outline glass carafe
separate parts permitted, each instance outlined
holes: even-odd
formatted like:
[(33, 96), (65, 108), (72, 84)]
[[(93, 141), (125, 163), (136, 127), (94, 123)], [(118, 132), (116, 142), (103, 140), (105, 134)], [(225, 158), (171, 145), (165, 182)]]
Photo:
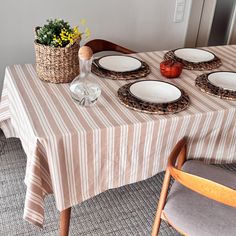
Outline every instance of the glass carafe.
[(101, 89), (99, 85), (95, 82), (96, 77), (91, 73), (91, 67), (93, 59), (92, 56), (91, 58), (86, 60), (80, 58), (80, 74), (71, 82), (70, 87), (71, 94), (74, 99), (82, 106), (90, 106), (96, 102), (101, 93)]

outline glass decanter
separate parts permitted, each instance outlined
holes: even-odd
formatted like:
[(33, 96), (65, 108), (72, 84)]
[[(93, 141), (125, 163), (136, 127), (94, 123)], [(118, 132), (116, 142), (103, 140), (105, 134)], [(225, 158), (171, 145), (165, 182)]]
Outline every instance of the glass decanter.
[(85, 47), (82, 47), (80, 51), (79, 51), (80, 67), (80, 74), (74, 79), (70, 85), (70, 89), (72, 97), (82, 106), (90, 106), (96, 103), (97, 100), (101, 93), (101, 89), (99, 85), (97, 84), (95, 80), (95, 76), (91, 74), (91, 67), (93, 59), (92, 54), (91, 56), (85, 55), (85, 56), (81, 53), (80, 52)]

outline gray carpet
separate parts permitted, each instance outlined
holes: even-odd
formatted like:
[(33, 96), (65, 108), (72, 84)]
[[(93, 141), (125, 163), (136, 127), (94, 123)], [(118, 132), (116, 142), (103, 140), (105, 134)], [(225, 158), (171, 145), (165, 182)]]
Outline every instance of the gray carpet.
[[(150, 235), (153, 220), (156, 208), (156, 203), (161, 189), (164, 173), (161, 173), (147, 180), (130, 185), (125, 186), (120, 188), (107, 191), (72, 208), (72, 215), (71, 220), (70, 235), (76, 235), (89, 236), (94, 235), (98, 236), (107, 235), (117, 235), (121, 236), (132, 235)], [(45, 220), (44, 229), (42, 230), (30, 224), (22, 219), (26, 187), (23, 182), (25, 171), (26, 161), (26, 157), (19, 140), (14, 138), (6, 139), (0, 131), (0, 235), (8, 236), (17, 235), (31, 236), (38, 235), (52, 236), (58, 234), (58, 225), (59, 213), (56, 208), (53, 196), (48, 196), (45, 201)], [(171, 235), (179, 235), (175, 230), (170, 227), (164, 222), (162, 222), (160, 235), (170, 236)], [(222, 167), (236, 171), (236, 165), (226, 165)]]

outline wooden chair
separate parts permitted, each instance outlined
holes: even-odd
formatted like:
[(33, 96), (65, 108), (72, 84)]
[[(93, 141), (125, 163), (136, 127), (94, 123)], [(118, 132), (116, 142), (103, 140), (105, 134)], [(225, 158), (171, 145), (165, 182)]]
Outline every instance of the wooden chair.
[[(211, 165), (207, 165), (202, 162), (203, 161), (191, 160), (186, 161), (186, 138), (182, 138), (176, 145), (170, 155), (168, 162), (162, 189), (152, 230), (152, 236), (158, 235), (161, 219), (165, 220), (183, 235), (215, 235), (236, 235), (236, 175), (229, 171)], [(169, 194), (167, 194), (171, 176), (176, 180), (172, 186)]]
[(119, 52), (125, 54), (129, 54), (136, 53), (136, 52), (121, 46), (113, 43), (112, 42), (101, 39), (95, 39), (86, 43), (85, 46), (89, 46), (92, 49), (93, 53), (96, 53), (104, 51), (114, 51)]

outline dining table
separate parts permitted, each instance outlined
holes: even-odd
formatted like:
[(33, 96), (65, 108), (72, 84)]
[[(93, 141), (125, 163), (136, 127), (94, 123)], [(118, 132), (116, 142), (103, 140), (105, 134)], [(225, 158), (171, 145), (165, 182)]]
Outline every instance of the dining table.
[[(56, 206), (60, 213), (60, 235), (68, 235), (71, 207), (107, 190), (147, 179), (165, 170), (169, 153), (175, 144), (184, 136), (188, 136), (188, 158), (201, 159), (208, 163), (231, 163), (236, 162), (236, 101), (223, 99), (209, 95), (199, 90), (195, 85), (195, 77), (210, 71), (183, 70), (179, 78), (169, 79), (162, 76), (160, 72), (160, 67), (165, 51), (153, 51), (131, 54), (150, 65), (151, 73), (142, 80), (159, 80), (171, 83), (184, 90), (190, 98), (190, 105), (183, 111), (173, 114), (162, 115), (142, 113), (128, 108), (121, 103), (117, 95), (118, 88), (131, 81), (119, 80), (112, 80), (96, 76), (96, 80), (102, 91), (97, 103), (89, 107), (82, 107), (72, 98), (68, 83), (60, 84), (55, 84), (42, 81), (38, 78), (34, 64), (13, 65), (6, 67), (3, 88), (0, 105), (0, 127), (7, 138), (16, 137), (20, 139), (27, 158), (25, 177), (26, 191), (23, 218), (39, 227), (43, 227), (44, 215), (44, 199), (49, 194), (54, 194)], [(224, 45), (204, 48), (220, 57), (223, 65), (213, 71), (236, 71), (236, 45)]]

